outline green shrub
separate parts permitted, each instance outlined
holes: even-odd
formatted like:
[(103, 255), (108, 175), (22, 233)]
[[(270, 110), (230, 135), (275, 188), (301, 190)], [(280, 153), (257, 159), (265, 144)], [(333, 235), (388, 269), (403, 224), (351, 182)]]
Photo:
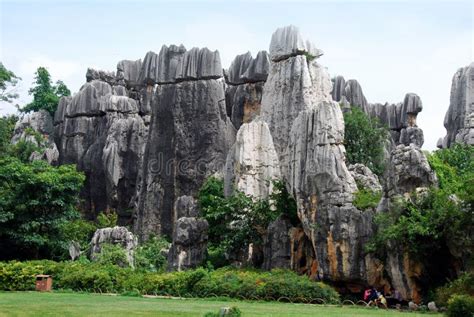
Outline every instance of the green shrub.
[(105, 243), (101, 245), (101, 252), (97, 254), (97, 263), (104, 265), (117, 265), (121, 267), (127, 267), (129, 264), (127, 258), (126, 252), (122, 246), (118, 244), (113, 244)]
[(442, 306), (446, 306), (450, 297), (455, 294), (458, 295), (467, 295), (474, 296), (474, 274), (465, 272), (456, 279), (444, 286), (437, 288), (435, 298), (436, 303)]
[(380, 191), (375, 192), (368, 189), (362, 188), (355, 193), (353, 204), (359, 209), (363, 210), (376, 208), (382, 196), (382, 192)]
[(230, 268), (223, 268), (213, 271), (208, 271), (202, 268), (194, 270), (179, 272), (163, 273), (139, 271), (108, 264), (71, 262), (33, 261), (29, 262), (0, 262), (0, 290), (34, 290), (34, 275), (39, 274), (53, 274), (53, 288), (78, 291), (107, 292), (114, 292), (124, 294), (151, 294), (190, 297), (226, 296), (243, 299), (274, 299), (284, 298), (295, 302), (299, 302), (317, 298), (322, 299), (328, 303), (336, 303), (340, 300), (338, 293), (332, 288), (322, 283), (313, 281), (306, 276), (300, 276), (289, 270), (275, 270), (268, 272), (253, 270), (238, 270)]
[(474, 316), (474, 297), (466, 295), (455, 295), (449, 299), (448, 303), (447, 316), (450, 317), (470, 317)]
[(100, 228), (114, 227), (117, 226), (118, 215), (117, 214), (114, 210), (112, 210), (108, 212), (100, 212), (97, 217), (97, 227)]
[(345, 131), (345, 136), (344, 140), (346, 151), (348, 161), (352, 164), (361, 163), (367, 166), (377, 175), (381, 175), (385, 169), (384, 162), (384, 147), (389, 135), (387, 127), (382, 126), (378, 119), (371, 117), (363, 112), (360, 108), (356, 105), (352, 107), (350, 112), (344, 113)]
[(135, 250), (134, 259), (135, 268), (142, 269), (154, 272), (158, 271), (162, 271), (166, 269), (167, 258), (163, 255), (162, 250), (169, 247), (169, 242), (162, 238), (153, 236), (149, 240), (142, 244)]

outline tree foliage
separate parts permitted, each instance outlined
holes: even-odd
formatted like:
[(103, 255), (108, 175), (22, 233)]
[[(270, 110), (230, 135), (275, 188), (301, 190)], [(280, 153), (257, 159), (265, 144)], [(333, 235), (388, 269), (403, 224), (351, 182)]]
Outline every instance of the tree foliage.
[(283, 183), (277, 181), (273, 183), (274, 187), (274, 192), (270, 195), (269, 199), (256, 199), (246, 195), (242, 192), (234, 190), (234, 194), (228, 197), (224, 197), (224, 185), (222, 180), (215, 177), (209, 177), (200, 190), (198, 198), (203, 215), (209, 223), (209, 251), (212, 262), (216, 263), (220, 262), (217, 267), (225, 264), (222, 258), (223, 253), (228, 254), (237, 252), (251, 243), (258, 244), (262, 242), (262, 238), (270, 222), (274, 220), (279, 216), (283, 214), (287, 216), (289, 220), (296, 223), (298, 220), (296, 213), (296, 203), (289, 195)]
[(8, 154), (11, 142), (11, 139), (13, 135), (15, 125), (18, 120), (18, 117), (14, 115), (7, 115), (9, 116), (4, 116), (0, 117), (0, 157), (2, 157)]
[(11, 103), (18, 98), (18, 94), (15, 90), (19, 80), (21, 80), (21, 78), (17, 76), (11, 71), (6, 68), (1, 61), (0, 63), (0, 101)]
[(360, 163), (370, 168), (376, 175), (381, 175), (384, 170), (384, 147), (388, 137), (388, 129), (381, 124), (377, 118), (370, 117), (366, 114), (358, 107), (352, 107), (350, 112), (344, 113), (345, 131), (345, 144), (347, 159), (351, 164)]
[(13, 157), (0, 158), (0, 240), (8, 241), (9, 250), (16, 250), (20, 253), (27, 253), (32, 257), (49, 256), (59, 253), (63, 247), (61, 243), (61, 228), (65, 222), (78, 218), (76, 207), (79, 201), (79, 192), (84, 181), (84, 175), (76, 170), (74, 165), (64, 165), (57, 167), (53, 167), (43, 161), (35, 161), (31, 163), (24, 163)]
[(395, 241), (424, 263), (436, 252), (446, 251), (459, 258), (472, 257), (473, 247), (472, 243), (474, 236), (474, 173), (473, 164), (474, 147), (460, 145), (449, 149), (439, 150), (428, 156), (429, 162), (439, 177), (439, 187), (432, 188), (426, 193), (412, 193), (410, 199), (400, 199), (388, 213), (381, 213), (377, 215), (376, 219), (378, 230), (368, 250), (381, 252), (391, 242)]
[(39, 67), (36, 72), (34, 86), (29, 90), (29, 94), (33, 96), (33, 101), (22, 108), (20, 110), (27, 113), (32, 111), (47, 110), (53, 117), (58, 105), (59, 99), (63, 96), (70, 96), (71, 92), (63, 82), (59, 79), (54, 86), (50, 75), (47, 69), (43, 67)]

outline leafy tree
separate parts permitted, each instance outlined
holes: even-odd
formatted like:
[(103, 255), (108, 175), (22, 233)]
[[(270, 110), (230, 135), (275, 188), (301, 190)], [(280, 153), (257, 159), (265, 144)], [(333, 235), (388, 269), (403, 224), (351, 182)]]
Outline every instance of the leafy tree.
[(352, 107), (350, 112), (344, 113), (345, 129), (345, 144), (347, 159), (351, 164), (360, 163), (365, 165), (378, 175), (382, 174), (385, 168), (384, 163), (384, 149), (385, 143), (388, 137), (388, 129), (381, 124), (377, 118), (370, 117), (366, 114), (358, 107)]
[(269, 199), (256, 199), (246, 195), (242, 192), (236, 191), (229, 197), (224, 197), (224, 185), (222, 180), (215, 177), (210, 177), (204, 184), (199, 193), (198, 198), (203, 215), (209, 223), (209, 257), (212, 263), (216, 266), (222, 266), (226, 264), (224, 257), (225, 255), (236, 254), (251, 243), (257, 244), (262, 243), (262, 239), (270, 222), (274, 220), (282, 214), (295, 224), (299, 222), (296, 211), (296, 202), (289, 195), (283, 183), (278, 181), (274, 182), (274, 192), (270, 195)]
[(18, 119), (18, 117), (14, 115), (10, 115), (8, 116), (4, 116), (0, 117), (0, 157), (6, 156), (9, 151), (11, 139), (12, 138), (15, 125)]
[(60, 97), (64, 96), (68, 96), (72, 93), (70, 91), (62, 81), (57, 81), (55, 86), (52, 83), (51, 77), (47, 69), (43, 67), (39, 67), (35, 74), (35, 79), (34, 86), (29, 90), (29, 94), (33, 96), (33, 101), (24, 107), (19, 110), (25, 112), (44, 110), (48, 111), (53, 117), (56, 110), (59, 102)]
[(117, 214), (114, 210), (112, 210), (108, 212), (100, 212), (97, 217), (97, 227), (100, 228), (113, 227), (117, 226), (118, 215)]
[(65, 222), (78, 218), (76, 207), (79, 201), (79, 193), (85, 178), (83, 174), (77, 171), (74, 165), (64, 165), (57, 167), (53, 167), (43, 161), (35, 161), (31, 163), (23, 163), (19, 159), (11, 157), (0, 158), (0, 241), (4, 242), (13, 257), (35, 257), (55, 255), (60, 252), (62, 248), (60, 236), (61, 228)]
[(3, 64), (0, 61), (0, 101), (11, 103), (13, 102), (13, 100), (18, 98), (18, 93), (15, 92), (15, 87), (21, 78), (17, 76), (11, 71), (5, 68)]

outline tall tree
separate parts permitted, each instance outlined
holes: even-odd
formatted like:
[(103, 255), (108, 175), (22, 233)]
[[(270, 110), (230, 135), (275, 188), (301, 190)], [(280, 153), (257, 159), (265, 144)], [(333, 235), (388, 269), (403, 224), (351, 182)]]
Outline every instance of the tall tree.
[(0, 62), (0, 101), (12, 103), (14, 99), (18, 98), (18, 93), (16, 93), (15, 89), (18, 82), (21, 78), (17, 76), (11, 71), (5, 68), (2, 62)]
[(57, 107), (61, 96), (68, 96), (72, 93), (62, 81), (58, 80), (54, 86), (52, 83), (51, 76), (45, 67), (39, 67), (36, 72), (34, 86), (29, 90), (29, 94), (33, 96), (33, 101), (20, 109), (23, 112), (30, 112), (32, 111), (47, 110), (53, 117)]

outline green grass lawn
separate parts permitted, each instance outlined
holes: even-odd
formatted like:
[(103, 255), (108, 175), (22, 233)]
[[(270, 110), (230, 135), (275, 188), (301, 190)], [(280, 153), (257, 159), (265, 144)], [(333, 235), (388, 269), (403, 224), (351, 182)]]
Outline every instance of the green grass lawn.
[(0, 316), (115, 316), (168, 316), (172, 317), (189, 316), (200, 316), (209, 311), (217, 312), (220, 307), (231, 306), (236, 306), (240, 308), (243, 316), (293, 316), (332, 317), (399, 316), (406, 317), (425, 316), (442, 316), (437, 314), (403, 313), (372, 308), (346, 307), (329, 307), (314, 305), (270, 302), (232, 301), (196, 299), (172, 299), (98, 295), (94, 294), (68, 293), (9, 292), (0, 292)]

